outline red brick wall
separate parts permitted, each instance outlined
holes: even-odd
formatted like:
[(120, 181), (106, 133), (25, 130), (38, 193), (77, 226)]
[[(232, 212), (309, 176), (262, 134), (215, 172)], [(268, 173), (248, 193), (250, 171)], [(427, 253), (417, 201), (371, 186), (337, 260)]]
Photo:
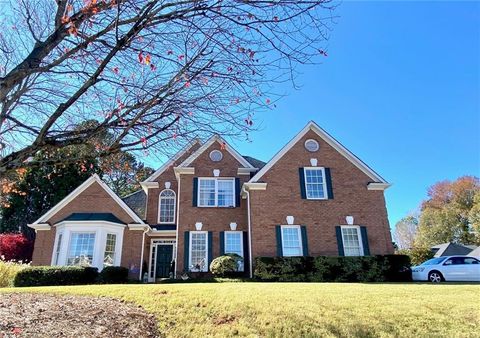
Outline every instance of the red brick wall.
[(56, 233), (56, 229), (52, 226), (51, 230), (42, 231), (38, 231), (36, 234), (32, 259), (32, 265), (50, 265), (51, 263), (52, 256)]
[[(193, 177), (213, 177), (213, 169), (220, 169), (220, 177), (240, 178), (241, 185), (249, 179), (250, 175), (237, 175), (238, 168), (243, 166), (229, 153), (225, 150), (221, 150), (220, 143), (216, 142), (200, 155), (190, 166), (195, 168), (195, 175), (181, 175), (180, 194), (180, 216), (178, 230), (178, 244), (177, 273), (183, 272), (184, 266), (184, 231), (195, 231), (195, 222), (203, 222), (202, 231), (213, 231), (213, 257), (219, 256), (220, 245), (219, 240), (219, 231), (230, 231), (230, 222), (236, 222), (238, 231), (247, 231), (247, 211), (246, 200), (241, 200), (240, 207), (234, 208), (205, 208), (192, 206), (193, 186)], [(222, 151), (223, 155), (223, 159), (219, 162), (212, 162), (209, 157), (210, 152), (215, 149)]]
[[(267, 191), (252, 191), (251, 196), (253, 256), (276, 256), (276, 244), (275, 225), (286, 225), (286, 216), (290, 215), (295, 217), (295, 224), (306, 225), (307, 231), (309, 254), (313, 256), (324, 255), (338, 255), (338, 249), (334, 226), (346, 224), (345, 219), (347, 215), (354, 216), (356, 225), (362, 225), (367, 227), (369, 243), (371, 254), (386, 254), (393, 253), (393, 249), (383, 191), (367, 191), (367, 184), (373, 180), (369, 177), (324, 141), (314, 132), (310, 131), (279, 160), (259, 181), (267, 182)], [(334, 200), (309, 200), (301, 199), (298, 168), (310, 166), (310, 158), (317, 158), (318, 166), (330, 168), (334, 196)], [(321, 146), (317, 153), (309, 153), (304, 147), (305, 140), (310, 138), (317, 140)]]

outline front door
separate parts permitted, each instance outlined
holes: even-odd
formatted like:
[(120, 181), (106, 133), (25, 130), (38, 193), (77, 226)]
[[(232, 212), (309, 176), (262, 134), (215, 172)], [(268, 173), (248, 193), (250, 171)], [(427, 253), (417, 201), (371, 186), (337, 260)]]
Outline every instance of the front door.
[(173, 256), (173, 245), (157, 245), (156, 252), (156, 274), (155, 278), (169, 278), (170, 268)]

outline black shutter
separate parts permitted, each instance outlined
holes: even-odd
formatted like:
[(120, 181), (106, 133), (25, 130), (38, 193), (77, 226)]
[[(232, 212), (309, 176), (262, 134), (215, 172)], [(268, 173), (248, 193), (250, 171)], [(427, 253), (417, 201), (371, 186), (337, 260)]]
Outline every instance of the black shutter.
[(236, 207), (240, 207), (241, 193), (240, 180), (239, 178), (235, 178), (235, 205)]
[(207, 271), (211, 270), (210, 269), (210, 265), (213, 259), (213, 234), (210, 230), (208, 233), (208, 264)]
[(301, 226), (301, 232), (302, 244), (303, 256), (309, 256), (308, 244), (308, 240), (307, 235), (306, 226)]
[(332, 184), (330, 168), (325, 168), (325, 177), (327, 189), (327, 197), (328, 199), (332, 199), (334, 198)]
[(368, 239), (367, 230), (365, 226), (361, 226), (360, 228), (362, 240), (364, 254), (365, 256), (369, 256), (370, 255), (369, 244)]
[(282, 239), (281, 231), (281, 227), (282, 226), (278, 225), (276, 227), (276, 236), (277, 252), (277, 256), (281, 257), (283, 256)]
[(249, 232), (245, 231), (243, 233), (243, 252), (244, 272), (248, 274), (249, 272), (249, 262), (250, 264), (249, 257), (249, 246), (248, 233)]
[(306, 197), (305, 180), (304, 168), (299, 168), (300, 190), (302, 200), (308, 198)]
[(343, 240), (342, 235), (341, 227), (340, 226), (336, 226), (336, 234), (338, 249), (339, 256), (344, 256)]
[(225, 234), (223, 231), (219, 233), (220, 241), (220, 253), (219, 251), (220, 256), (224, 255), (225, 253)]
[(196, 177), (194, 178), (193, 179), (193, 189), (192, 202), (192, 206), (197, 207), (198, 203), (197, 199), (198, 197), (198, 178)]
[(189, 271), (189, 233), (190, 232), (186, 231), (184, 233), (184, 271)]

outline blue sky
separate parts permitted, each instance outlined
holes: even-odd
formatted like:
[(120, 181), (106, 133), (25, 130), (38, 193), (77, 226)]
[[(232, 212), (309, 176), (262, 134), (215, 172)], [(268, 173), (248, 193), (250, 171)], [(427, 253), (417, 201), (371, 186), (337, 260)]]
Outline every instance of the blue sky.
[(253, 143), (236, 142), (235, 146), (241, 152), (267, 161), (310, 120), (314, 120), (385, 178), (394, 185), (385, 193), (392, 228), (401, 217), (414, 210), (426, 196), (426, 188), (439, 180), (453, 179), (466, 174), (480, 175), (480, 4), (476, 2), (358, 2), (346, 1), (335, 11), (338, 16), (328, 46), (328, 56), (321, 65), (302, 67), (297, 82), (303, 86), (300, 90), (288, 89), (288, 96), (279, 101), (275, 110), (258, 116), (262, 123), (261, 130), (252, 134)]

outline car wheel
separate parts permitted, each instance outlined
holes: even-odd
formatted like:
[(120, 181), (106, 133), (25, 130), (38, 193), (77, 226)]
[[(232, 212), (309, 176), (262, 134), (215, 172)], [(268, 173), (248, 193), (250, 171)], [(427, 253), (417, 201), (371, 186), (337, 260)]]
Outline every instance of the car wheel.
[(433, 271), (429, 273), (428, 278), (430, 282), (435, 283), (440, 283), (443, 279), (443, 277), (441, 273), (437, 271)]

